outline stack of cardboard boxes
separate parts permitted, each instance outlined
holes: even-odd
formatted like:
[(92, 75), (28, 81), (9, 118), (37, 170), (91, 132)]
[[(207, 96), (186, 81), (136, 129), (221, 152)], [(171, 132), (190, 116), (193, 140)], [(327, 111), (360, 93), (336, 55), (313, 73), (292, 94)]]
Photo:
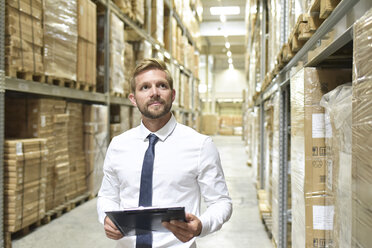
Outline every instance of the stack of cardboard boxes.
[(372, 50), (371, 43), (372, 10), (369, 10), (354, 26), (354, 52), (353, 73), (352, 112), (352, 201), (352, 246), (366, 248), (371, 246), (372, 240), (372, 190), (372, 168), (371, 164), (372, 158), (372, 85), (371, 54)]
[(96, 19), (97, 18), (96, 11), (96, 5), (89, 0), (78, 0), (78, 32), (77, 55), (77, 81), (81, 84), (85, 85), (94, 89), (96, 84), (96, 46), (97, 38), (96, 34), (97, 30)]
[(150, 21), (151, 29), (151, 36), (156, 40), (162, 45), (164, 45), (164, 0), (152, 0), (151, 3), (151, 23)]
[(21, 73), (30, 73), (30, 75), (40, 75), (44, 73), (43, 61), (42, 57), (43, 41), (42, 10), (42, 4), (41, 0), (20, 1), (12, 0), (6, 0), (6, 15), (5, 19), (6, 23), (6, 38), (5, 43), (6, 47), (5, 52), (5, 65), (7, 76), (26, 78), (24, 79), (32, 80), (33, 78), (26, 75), (18, 75)]
[(46, 180), (47, 158), (48, 150), (46, 144), (46, 139), (15, 139), (13, 140), (5, 140), (4, 149), (4, 217), (5, 231), (10, 233), (15, 232), (41, 219), (45, 216), (45, 202)]
[(45, 75), (54, 78), (71, 80), (76, 81), (77, 55), (78, 26), (77, 21), (77, 0), (68, 1), (48, 0), (43, 0), (44, 8), (44, 19), (43, 17), (44, 25), (44, 61)]
[(351, 78), (351, 70), (331, 70), (311, 68), (305, 68), (295, 73), (291, 78), (291, 165), (292, 187), (292, 224), (294, 232), (292, 232), (292, 239), (293, 247), (326, 247), (334, 241), (325, 239), (333, 229), (334, 206), (327, 203), (332, 202), (334, 197), (326, 194), (326, 150), (325, 139), (324, 108), (320, 106), (320, 101), (323, 95), (332, 90), (341, 84), (350, 82)]

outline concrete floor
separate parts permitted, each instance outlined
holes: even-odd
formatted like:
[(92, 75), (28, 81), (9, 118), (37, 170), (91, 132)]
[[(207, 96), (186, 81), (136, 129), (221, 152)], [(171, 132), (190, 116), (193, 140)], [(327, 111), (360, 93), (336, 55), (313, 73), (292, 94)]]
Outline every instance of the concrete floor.
[[(203, 238), (197, 240), (198, 248), (222, 247), (231, 248), (245, 248), (250, 247), (271, 248), (272, 245), (265, 231), (259, 216), (255, 186), (254, 187), (251, 168), (245, 165), (247, 159), (241, 138), (237, 136), (214, 136), (213, 139), (219, 150), (227, 182), (234, 206), (233, 214), (229, 222), (226, 223), (220, 231)], [(97, 221), (96, 206), (96, 200), (94, 199), (79, 206), (51, 222), (36, 229), (26, 236), (17, 240), (13, 240), (12, 245), (13, 248), (27, 248), (31, 247), (46, 248), (88, 248), (115, 247), (115, 242), (107, 238), (104, 233), (102, 225)]]

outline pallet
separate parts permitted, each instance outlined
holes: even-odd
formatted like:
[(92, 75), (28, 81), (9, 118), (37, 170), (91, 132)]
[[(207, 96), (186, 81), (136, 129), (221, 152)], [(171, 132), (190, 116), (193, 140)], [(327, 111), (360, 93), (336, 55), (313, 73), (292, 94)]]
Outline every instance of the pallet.
[(96, 92), (96, 85), (89, 84), (84, 82), (76, 82), (75, 87), (76, 89), (90, 92)]
[(45, 76), (41, 73), (37, 72), (33, 72), (25, 71), (20, 69), (12, 68), (6, 68), (6, 75), (13, 78), (23, 79), (23, 80), (39, 82), (45, 82)]
[(125, 98), (125, 94), (124, 93), (114, 92), (110, 92), (110, 95), (114, 97)]
[(32, 231), (38, 227), (42, 225), (41, 219), (37, 221), (15, 232), (4, 232), (4, 247), (7, 248), (11, 248), (12, 246), (12, 241), (13, 239), (23, 237), (28, 234)]
[(70, 88), (76, 88), (76, 81), (69, 79), (62, 78), (51, 76), (45, 76), (45, 83), (58, 86)]

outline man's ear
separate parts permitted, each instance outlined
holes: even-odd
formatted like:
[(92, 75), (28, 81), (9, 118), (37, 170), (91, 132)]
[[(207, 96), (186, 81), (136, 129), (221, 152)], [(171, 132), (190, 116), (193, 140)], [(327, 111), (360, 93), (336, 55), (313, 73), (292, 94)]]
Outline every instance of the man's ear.
[(176, 91), (173, 89), (172, 92), (172, 103), (175, 99)]
[(134, 94), (132, 93), (130, 93), (128, 97), (129, 99), (133, 105), (133, 106), (137, 107), (137, 106)]

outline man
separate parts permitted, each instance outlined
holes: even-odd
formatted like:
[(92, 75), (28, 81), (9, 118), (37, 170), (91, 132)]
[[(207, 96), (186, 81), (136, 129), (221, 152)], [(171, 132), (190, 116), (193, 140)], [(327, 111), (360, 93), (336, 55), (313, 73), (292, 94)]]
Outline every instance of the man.
[[(218, 152), (210, 137), (198, 133), (194, 130), (177, 122), (170, 111), (175, 97), (172, 78), (164, 62), (154, 59), (145, 59), (136, 67), (131, 83), (132, 92), (129, 96), (130, 101), (138, 108), (142, 115), (142, 121), (139, 126), (113, 138), (107, 151), (103, 169), (104, 175), (97, 202), (97, 209), (100, 222), (104, 224), (104, 229), (108, 238), (118, 240), (118, 247), (196, 247), (195, 237), (201, 237), (220, 229), (232, 214), (232, 204), (225, 181)], [(134, 236), (124, 237), (109, 218), (105, 215), (105, 211), (120, 210), (141, 205), (141, 201), (146, 201), (148, 205), (160, 207), (175, 206), (185, 207), (186, 215), (186, 222), (177, 221), (163, 222), (163, 225), (171, 232), (153, 232), (150, 237)], [(207, 206), (206, 211), (201, 214), (199, 210), (202, 196)], [(151, 189), (149, 193), (144, 193), (145, 180), (150, 180)], [(149, 163), (151, 168), (152, 178), (144, 179), (146, 172)], [(141, 246), (142, 242), (150, 244)], [(142, 196), (150, 193), (149, 197)]]

